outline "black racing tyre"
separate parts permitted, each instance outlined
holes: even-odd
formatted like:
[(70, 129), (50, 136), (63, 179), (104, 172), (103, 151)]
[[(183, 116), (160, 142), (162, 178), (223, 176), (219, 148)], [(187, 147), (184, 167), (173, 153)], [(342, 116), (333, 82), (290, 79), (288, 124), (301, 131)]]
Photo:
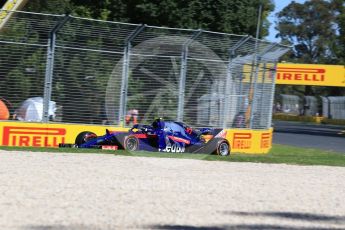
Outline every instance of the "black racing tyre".
[(212, 154), (224, 156), (228, 156), (230, 153), (230, 145), (228, 141), (226, 139), (222, 138), (214, 138), (209, 141), (201, 148), (197, 149), (194, 151), (191, 152), (195, 153), (199, 153)]
[(217, 144), (216, 154), (222, 156), (226, 156), (230, 155), (230, 146), (227, 140), (223, 139), (224, 140), (219, 140)]
[(139, 141), (137, 137), (133, 136), (128, 136), (125, 140), (124, 146), (125, 150), (132, 151), (137, 151), (139, 148)]
[(97, 135), (94, 133), (89, 131), (85, 131), (80, 133), (79, 133), (77, 137), (76, 138), (75, 143), (76, 145), (80, 145), (83, 144), (92, 139), (97, 138)]

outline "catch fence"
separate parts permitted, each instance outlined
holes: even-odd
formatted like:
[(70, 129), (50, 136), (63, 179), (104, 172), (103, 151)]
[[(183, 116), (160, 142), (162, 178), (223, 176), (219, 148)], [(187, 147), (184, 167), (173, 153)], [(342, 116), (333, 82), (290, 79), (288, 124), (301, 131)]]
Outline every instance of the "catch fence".
[(322, 106), (323, 116), (332, 119), (345, 119), (345, 96), (331, 96), (329, 97), (322, 97)]
[[(211, 127), (265, 129), (271, 126), (276, 64), (279, 58), (288, 51), (289, 47), (245, 36), (200, 30), (170, 28), (136, 24), (113, 22), (82, 18), (68, 15), (56, 15), (27, 12), (6, 11), (8, 18), (0, 30), (0, 96), (8, 101), (17, 119), (32, 121), (94, 124), (127, 125), (136, 120), (142, 123), (150, 122), (157, 117), (185, 122), (193, 126), (207, 126)], [(38, 100), (23, 107), (23, 101), (34, 97), (43, 98), (41, 104)], [(32, 116), (27, 115), (31, 113), (37, 113)]]
[(302, 96), (292, 95), (280, 94), (277, 99), (275, 103), (274, 110), (275, 113), (283, 113), (291, 115), (316, 116), (320, 116), (331, 119), (345, 119), (345, 96)]

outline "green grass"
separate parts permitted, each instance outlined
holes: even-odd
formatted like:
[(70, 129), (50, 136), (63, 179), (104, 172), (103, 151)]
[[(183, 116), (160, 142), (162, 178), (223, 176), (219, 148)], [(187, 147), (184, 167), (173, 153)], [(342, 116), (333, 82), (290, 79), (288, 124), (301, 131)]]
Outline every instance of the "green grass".
[(195, 159), (213, 161), (245, 162), (266, 163), (278, 163), (300, 165), (317, 165), (340, 166), (345, 166), (345, 153), (337, 153), (329, 151), (308, 148), (304, 148), (282, 145), (273, 145), (273, 147), (269, 154), (255, 155), (257, 154), (246, 154), (232, 153), (230, 157), (222, 157), (214, 155), (198, 154), (180, 154), (149, 152), (129, 152), (121, 150), (114, 152), (115, 151), (110, 151), (94, 149), (90, 149), (46, 148), (18, 147), (0, 147), (1, 150), (18, 151), (51, 152), (80, 153), (112, 154), (124, 156), (145, 157), (171, 158), (190, 159)]

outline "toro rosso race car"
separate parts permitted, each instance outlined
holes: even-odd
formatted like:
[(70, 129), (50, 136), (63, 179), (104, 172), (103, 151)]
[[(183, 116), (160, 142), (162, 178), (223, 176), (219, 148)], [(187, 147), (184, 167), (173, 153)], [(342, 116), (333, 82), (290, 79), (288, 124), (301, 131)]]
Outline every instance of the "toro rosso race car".
[(164, 121), (161, 119), (157, 119), (150, 125), (135, 124), (128, 132), (111, 132), (107, 130), (105, 135), (100, 136), (88, 131), (82, 132), (77, 136), (74, 144), (59, 144), (59, 147), (92, 148), (108, 149), (112, 150), (123, 149), (130, 151), (153, 151), (179, 153), (196, 153), (217, 154), (222, 156), (226, 156), (230, 154), (230, 144), (226, 138), (226, 131), (222, 129), (213, 129), (207, 128), (193, 129), (182, 122), (170, 121)]

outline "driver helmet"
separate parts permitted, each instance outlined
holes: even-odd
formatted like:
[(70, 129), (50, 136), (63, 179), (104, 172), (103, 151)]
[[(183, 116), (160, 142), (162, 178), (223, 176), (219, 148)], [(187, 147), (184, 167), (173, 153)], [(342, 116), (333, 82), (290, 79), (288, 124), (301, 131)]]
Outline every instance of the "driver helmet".
[(193, 131), (193, 129), (191, 127), (187, 126), (186, 125), (185, 132), (191, 135)]
[(164, 123), (163, 118), (158, 118), (157, 120), (156, 118), (152, 124), (152, 127), (155, 129), (162, 129), (164, 127)]

